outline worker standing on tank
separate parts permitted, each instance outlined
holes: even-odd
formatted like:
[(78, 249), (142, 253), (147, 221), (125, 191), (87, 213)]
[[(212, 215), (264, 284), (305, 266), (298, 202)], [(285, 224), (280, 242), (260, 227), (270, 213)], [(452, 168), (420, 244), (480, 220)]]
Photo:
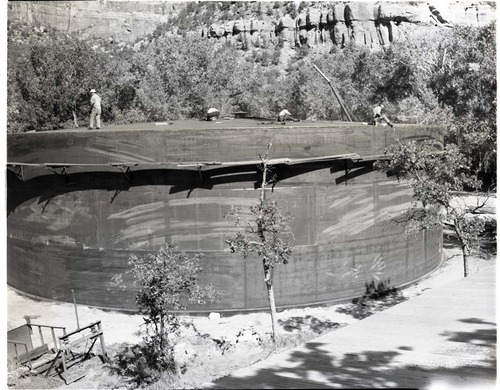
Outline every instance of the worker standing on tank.
[(90, 93), (92, 94), (90, 101), (91, 108), (90, 121), (89, 129), (92, 130), (94, 126), (94, 119), (96, 123), (96, 129), (100, 129), (101, 125), (100, 121), (101, 111), (101, 98), (97, 94), (95, 89), (91, 89)]
[(385, 121), (390, 127), (393, 127), (393, 125), (389, 120), (386, 115), (382, 115), (382, 109), (384, 109), (384, 104), (380, 104), (373, 108), (374, 124), (376, 127), (381, 121)]

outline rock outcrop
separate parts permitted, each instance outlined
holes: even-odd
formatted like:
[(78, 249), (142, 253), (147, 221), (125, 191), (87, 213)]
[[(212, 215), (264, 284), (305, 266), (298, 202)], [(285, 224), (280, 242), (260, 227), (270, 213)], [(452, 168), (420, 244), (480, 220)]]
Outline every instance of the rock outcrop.
[[(334, 46), (342, 47), (350, 42), (376, 49), (400, 40), (420, 26), (443, 28), (457, 24), (484, 26), (496, 18), (494, 2), (478, 2), (474, 3), (462, 1), (429, 3), (420, 1), (390, 2), (323, 1), (306, 3), (306, 7), (300, 6), (298, 12), (290, 12), (291, 2), (266, 2), (261, 4), (261, 8), (267, 7), (267, 12), (262, 10), (257, 14), (248, 10), (231, 14), (236, 19), (217, 22), (222, 13), (213, 15), (211, 25), (198, 27), (198, 33), (207, 38), (221, 40), (238, 48), (265, 48), (271, 44), (282, 43), (284, 48)], [(132, 45), (154, 31), (159, 24), (173, 20), (185, 6), (187, 2), (157, 1), (140, 2), (136, 1), (101, 0), (97, 1), (57, 1), (10, 1), (8, 5), (8, 20), (51, 26), (68, 33), (77, 33), (83, 37), (100, 37)], [(197, 4), (203, 8), (203, 1)]]
[(330, 45), (342, 47), (351, 42), (360, 45), (366, 45), (374, 49), (390, 45), (393, 41), (404, 40), (406, 35), (418, 26), (450, 27), (454, 24), (483, 26), (495, 19), (495, 9), (492, 3), (474, 3), (466, 2), (440, 3), (434, 6), (424, 2), (325, 2), (313, 3), (294, 18), (286, 14), (273, 23), (261, 23), (254, 19), (247, 20), (243, 19), (225, 23), (223, 27), (215, 23), (210, 26), (208, 36), (212, 38), (223, 39), (227, 42), (237, 44), (237, 42), (255, 42), (258, 37), (265, 37), (275, 43), (279, 38), (285, 46), (298, 47), (305, 45), (312, 47)]
[(116, 1), (100, 0), (93, 1), (8, 1), (8, 20), (43, 25), (48, 25), (66, 33), (76, 33), (83, 37), (93, 37), (112, 38), (117, 42), (134, 43), (139, 39), (153, 32), (160, 23), (165, 23), (184, 6), (170, 1)]

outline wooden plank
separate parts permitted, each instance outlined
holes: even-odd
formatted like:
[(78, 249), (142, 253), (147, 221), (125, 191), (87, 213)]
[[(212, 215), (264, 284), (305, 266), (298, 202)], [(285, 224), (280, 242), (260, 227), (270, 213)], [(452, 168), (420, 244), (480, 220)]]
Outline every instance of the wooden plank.
[(49, 351), (48, 344), (43, 345), (35, 348), (29, 351), (28, 356), (26, 353), (19, 355), (19, 360), (21, 363), (25, 363), (29, 360), (34, 361), (32, 360), (36, 359), (41, 356), (45, 353)]
[(100, 324), (100, 320), (95, 322), (81, 328), (79, 328), (71, 332), (67, 333), (62, 336), (59, 337), (60, 340), (64, 340), (75, 334), (79, 333), (87, 329), (89, 329)]
[[(257, 165), (262, 163), (262, 160), (253, 159), (255, 160), (233, 161), (218, 161), (208, 162), (204, 161), (196, 162), (189, 162), (180, 164), (175, 162), (153, 162), (143, 163), (137, 162), (133, 163), (127, 162), (110, 162), (106, 164), (76, 163), (45, 163), (41, 164), (8, 162), (7, 165), (10, 166), (51, 167), (97, 167), (114, 166), (118, 167), (153, 166), (166, 166), (189, 167), (210, 166), (214, 165), (227, 166), (252, 165)], [(297, 164), (311, 162), (347, 159), (367, 159), (361, 157), (355, 153), (349, 153), (347, 154), (322, 156), (306, 158), (289, 158), (271, 159), (265, 161), (270, 165), (283, 164)]]

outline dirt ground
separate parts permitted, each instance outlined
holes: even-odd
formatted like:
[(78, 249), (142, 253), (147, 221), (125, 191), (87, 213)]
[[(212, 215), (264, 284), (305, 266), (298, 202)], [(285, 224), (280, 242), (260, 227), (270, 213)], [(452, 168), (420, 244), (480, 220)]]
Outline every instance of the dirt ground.
[[(150, 385), (150, 389), (171, 388), (196, 388), (203, 384), (267, 357), (274, 351), (269, 340), (271, 329), (269, 313), (252, 313), (211, 319), (207, 317), (182, 317), (185, 322), (192, 324), (182, 335), (175, 356), (185, 364), (185, 372), (176, 378)], [(281, 311), (278, 315), (281, 339), (277, 345), (279, 350), (291, 348), (325, 333), (353, 323), (393, 305), (424, 293), (428, 289), (459, 279), (463, 277), (463, 266), (457, 245), (445, 239), (443, 265), (429, 276), (411, 287), (391, 293), (379, 299), (364, 299), (360, 301), (326, 307), (311, 307)], [(21, 377), (11, 371), (6, 379), (10, 388), (53, 388), (94, 389), (135, 387), (117, 374), (99, 359), (101, 352), (98, 342), (91, 358), (82, 363), (75, 364), (68, 372), (69, 379), (85, 374), (83, 378), (67, 386), (60, 377), (29, 376)], [(70, 331), (77, 328), (74, 305), (33, 300), (25, 297), (8, 288), (7, 292), (8, 320), (8, 330), (25, 323), (25, 316), (30, 316), (33, 323), (64, 326)], [(113, 359), (123, 343), (135, 344), (142, 340), (138, 332), (143, 317), (101, 310), (78, 305), (78, 315), (81, 326), (100, 320), (103, 325), (105, 344), (108, 355)], [(496, 254), (480, 257), (472, 257), (470, 271), (473, 273), (496, 260)]]

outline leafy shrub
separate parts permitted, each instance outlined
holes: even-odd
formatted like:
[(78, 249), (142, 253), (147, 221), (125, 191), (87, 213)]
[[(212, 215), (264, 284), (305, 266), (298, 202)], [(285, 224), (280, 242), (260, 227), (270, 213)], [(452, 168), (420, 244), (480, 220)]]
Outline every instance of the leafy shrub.
[(122, 124), (141, 123), (148, 122), (148, 118), (145, 113), (141, 110), (136, 108), (132, 108), (125, 111), (119, 111), (114, 114), (114, 118), (113, 122), (116, 124)]
[[(163, 372), (176, 373), (177, 369), (174, 359), (173, 350), (178, 333), (181, 325), (178, 317), (177, 312), (184, 309), (187, 302), (193, 302), (200, 305), (218, 299), (220, 295), (211, 285), (201, 287), (197, 285), (197, 278), (202, 269), (199, 264), (200, 254), (188, 255), (178, 251), (176, 246), (168, 242), (165, 247), (153, 254), (149, 254), (143, 257), (131, 256), (127, 273), (132, 274), (135, 284), (138, 289), (136, 297), (139, 313), (143, 315), (146, 333), (141, 344), (131, 347), (126, 346), (118, 355), (117, 362), (118, 370), (138, 383), (156, 381)], [(114, 284), (120, 284), (122, 275), (114, 276)]]
[(115, 364), (114, 369), (121, 375), (131, 378), (136, 384), (151, 383), (156, 381), (167, 371), (173, 374), (175, 371), (175, 364), (173, 360), (172, 354), (164, 354), (157, 360), (158, 354), (156, 350), (148, 343), (137, 345), (124, 345), (122, 349), (116, 354), (114, 362)]

